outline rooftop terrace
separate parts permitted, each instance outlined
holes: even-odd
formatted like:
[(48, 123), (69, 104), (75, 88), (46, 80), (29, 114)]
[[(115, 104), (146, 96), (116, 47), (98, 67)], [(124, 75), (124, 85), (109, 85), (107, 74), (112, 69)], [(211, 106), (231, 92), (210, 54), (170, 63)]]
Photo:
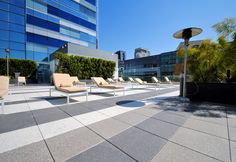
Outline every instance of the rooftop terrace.
[(115, 162), (136, 161), (144, 162), (151, 161), (155, 162), (162, 161), (189, 161), (236, 161), (236, 112), (233, 106), (229, 105), (222, 105), (210, 103), (183, 103), (179, 97), (179, 86), (161, 84), (160, 88), (156, 90), (153, 88), (145, 88), (141, 86), (130, 87), (130, 85), (126, 85), (126, 91), (124, 96), (122, 91), (116, 93), (115, 97), (110, 93), (104, 93), (108, 90), (98, 89), (94, 89), (89, 95), (89, 101), (85, 103), (85, 95), (76, 95), (71, 97), (71, 104), (65, 104), (67, 99), (55, 90), (49, 98), (48, 86), (37, 86), (37, 90), (30, 90), (33, 86), (27, 86), (30, 88), (18, 87), (9, 87), (14, 93), (7, 96), (3, 114), (0, 114), (0, 160), (5, 162), (10, 161), (72, 161), (91, 162), (95, 161), (104, 162), (117, 161)]

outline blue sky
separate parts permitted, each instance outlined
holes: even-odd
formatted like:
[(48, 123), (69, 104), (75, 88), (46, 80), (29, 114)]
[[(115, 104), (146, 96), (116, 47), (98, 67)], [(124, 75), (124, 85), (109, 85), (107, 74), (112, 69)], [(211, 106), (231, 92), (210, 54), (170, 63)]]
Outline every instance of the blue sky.
[(195, 1), (187, 0), (99, 0), (99, 37), (99, 49), (111, 52), (114, 52), (118, 50), (122, 50), (126, 51), (126, 58), (131, 59), (133, 58), (135, 48), (140, 47), (149, 49), (152, 55), (158, 54), (164, 52), (175, 50), (181, 41), (172, 37), (173, 33), (180, 29), (188, 27), (199, 27), (203, 29), (204, 32), (190, 40), (197, 40), (209, 38), (214, 41), (218, 38), (216, 32), (213, 30), (212, 25), (223, 20), (225, 18), (236, 18), (236, 0), (199, 0)]

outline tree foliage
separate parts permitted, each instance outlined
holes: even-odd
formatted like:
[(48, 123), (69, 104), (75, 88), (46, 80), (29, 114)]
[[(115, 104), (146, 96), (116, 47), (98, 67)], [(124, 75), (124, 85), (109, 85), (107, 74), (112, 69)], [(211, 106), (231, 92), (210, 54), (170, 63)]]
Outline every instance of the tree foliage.
[[(31, 60), (27, 60), (13, 59), (9, 59), (9, 74), (13, 79), (15, 76), (15, 72), (20, 72), (20, 75), (23, 76), (28, 77), (26, 78), (31, 78), (35, 77), (35, 75), (37, 68), (36, 62)], [(0, 75), (6, 75), (7, 72), (6, 67), (7, 67), (6, 63), (6, 59), (0, 58)]]
[(236, 31), (236, 19), (232, 18), (226, 18), (221, 22), (219, 22), (215, 24), (212, 26), (219, 35), (224, 37), (228, 40), (232, 40), (234, 36), (234, 34)]
[[(236, 77), (236, 35), (233, 42), (227, 42), (224, 37), (220, 37), (216, 43), (208, 39), (201, 42), (201, 44), (197, 47), (190, 46), (188, 50), (188, 63), (187, 65), (188, 71), (192, 76), (194, 81), (201, 82), (218, 82), (222, 81), (226, 79), (226, 71), (229, 70), (231, 71), (231, 77)], [(180, 56), (184, 56), (184, 49), (182, 48), (176, 53)]]
[(59, 62), (57, 66), (56, 72), (68, 73), (69, 74), (72, 76), (77, 76), (82, 79), (87, 79), (91, 77), (100, 77), (107, 78), (112, 77), (113, 73), (115, 70), (115, 62), (105, 60), (101, 59), (87, 57), (70, 55), (65, 54), (61, 53), (57, 53), (55, 56), (55, 58), (59, 60)]

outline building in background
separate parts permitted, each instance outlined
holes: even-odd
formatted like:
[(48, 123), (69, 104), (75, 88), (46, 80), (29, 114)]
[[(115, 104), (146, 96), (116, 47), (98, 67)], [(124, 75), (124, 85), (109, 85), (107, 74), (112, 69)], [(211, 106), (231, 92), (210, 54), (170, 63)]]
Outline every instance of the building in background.
[(124, 68), (123, 77), (127, 79), (127, 78), (131, 76), (132, 77), (138, 77), (142, 79), (150, 81), (151, 77), (155, 76), (159, 78), (160, 76), (160, 55), (155, 55), (153, 56), (145, 57), (133, 59), (127, 60), (124, 61)]
[(109, 61), (112, 61), (116, 63), (115, 72), (114, 70), (113, 77), (114, 79), (118, 79), (118, 56), (115, 54), (110, 53), (112, 52), (108, 52), (91, 48), (84, 47), (84, 46), (72, 43), (67, 43), (64, 45), (52, 54), (50, 58), (50, 70), (51, 72), (55, 72), (56, 68), (56, 64), (57, 64), (55, 59), (54, 58), (54, 54), (58, 53), (68, 54), (78, 56), (82, 56), (95, 58), (102, 59)]
[(160, 55), (160, 65), (161, 73), (161, 77), (165, 76), (169, 76), (170, 78), (174, 78), (172, 77), (177, 74), (175, 73), (176, 63), (177, 60), (176, 59), (177, 51), (170, 51), (172, 52), (168, 52), (162, 53)]
[(146, 57), (150, 56), (150, 51), (148, 49), (142, 48), (136, 48), (134, 54), (134, 58), (139, 58)]
[(151, 77), (155, 76), (156, 77), (161, 80), (163, 77), (164, 76), (171, 76), (171, 79), (174, 74), (175, 74), (176, 56), (176, 51), (170, 51), (172, 52), (167, 52), (159, 54), (160, 55), (155, 55), (139, 58), (132, 59), (124, 61), (124, 75), (122, 75), (126, 78), (130, 76), (142, 78), (142, 79), (147, 81), (151, 81)]
[(6, 47), (10, 49), (10, 58), (34, 60), (38, 63), (38, 70), (37, 77), (40, 82), (48, 82), (49, 77), (48, 76), (50, 72), (49, 57), (52, 53), (65, 44), (69, 42), (70, 43), (78, 44), (90, 48), (96, 48), (97, 28), (97, 4), (96, 0), (25, 0), (1, 0), (0, 3), (0, 57), (5, 58), (6, 56), (5, 51)]
[(124, 68), (124, 63), (126, 56), (126, 52), (121, 50), (114, 53), (117, 55), (118, 55), (118, 68), (119, 74), (117, 75), (122, 76), (123, 76)]
[[(142, 55), (143, 57), (136, 57), (136, 54), (134, 59), (126, 60), (124, 62), (124, 68), (123, 72), (121, 76), (128, 78), (129, 76), (142, 78), (142, 79), (147, 81), (151, 81), (151, 77), (155, 76), (162, 81), (164, 76), (168, 76), (170, 79), (174, 79), (178, 80), (180, 76), (180, 75), (183, 71), (183, 57), (177, 55), (177, 51), (185, 44), (182, 41), (178, 46), (176, 50), (176, 51), (165, 52), (157, 55), (154, 55), (150, 56), (150, 52), (145, 52), (148, 53), (147, 55), (143, 54), (144, 55), (140, 54), (140, 56)], [(189, 44), (194, 47), (198, 47), (202, 41), (203, 40), (199, 40), (197, 41), (190, 41)], [(138, 50), (136, 49), (139, 56), (139, 51), (143, 51), (143, 49), (140, 50), (140, 47)]]

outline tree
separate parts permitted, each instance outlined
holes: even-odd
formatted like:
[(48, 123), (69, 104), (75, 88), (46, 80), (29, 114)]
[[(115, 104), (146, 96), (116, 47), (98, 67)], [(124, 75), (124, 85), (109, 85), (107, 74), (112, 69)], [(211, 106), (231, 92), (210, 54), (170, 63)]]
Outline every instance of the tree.
[[(217, 66), (220, 56), (219, 58), (220, 55), (218, 51), (219, 46), (215, 43), (211, 42), (212, 41), (208, 39), (203, 41), (202, 41), (199, 47), (194, 47), (190, 45), (190, 46), (188, 50), (188, 63), (187, 65), (188, 71), (192, 76), (193, 80), (199, 82), (217, 82), (221, 76)], [(183, 48), (181, 48), (178, 52), (179, 56), (183, 56), (184, 52)]]
[(225, 37), (220, 37), (218, 40), (219, 43), (222, 48), (221, 51), (222, 49), (221, 53), (222, 51), (222, 56), (220, 62), (222, 66), (223, 70), (222, 68), (223, 71), (230, 70), (231, 72), (231, 78), (236, 78), (236, 34), (234, 34), (234, 38), (232, 42), (228, 42), (223, 38)]
[[(218, 39), (218, 42), (213, 42), (209, 39), (202, 41), (200, 45), (198, 47), (194, 47), (190, 45), (188, 51), (188, 65), (187, 63), (188, 72), (192, 75), (193, 81), (200, 82), (220, 82), (226, 80), (226, 71), (229, 70), (231, 71), (231, 79), (232, 77), (236, 77), (236, 34), (232, 42), (227, 42), (225, 38), (223, 36)], [(176, 53), (180, 56), (184, 56), (184, 49), (182, 48)]]
[(219, 22), (215, 24), (212, 26), (215, 30), (220, 36), (224, 36), (228, 41), (233, 39), (234, 35), (234, 34), (236, 31), (236, 19), (232, 18), (226, 18), (221, 22)]

